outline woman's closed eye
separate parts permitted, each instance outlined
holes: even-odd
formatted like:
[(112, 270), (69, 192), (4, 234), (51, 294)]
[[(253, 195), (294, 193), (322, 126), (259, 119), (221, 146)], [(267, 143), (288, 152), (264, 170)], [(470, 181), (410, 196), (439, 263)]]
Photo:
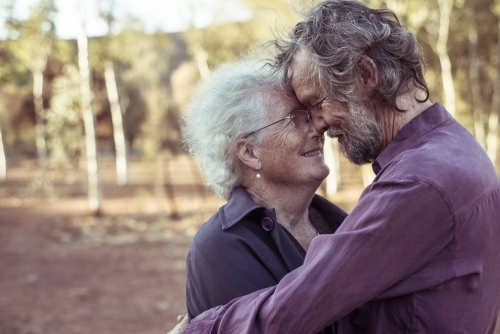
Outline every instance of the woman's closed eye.
[(309, 118), (310, 112), (309, 112), (305, 110), (294, 110), (290, 115), (290, 121), (289, 123), (293, 125), (296, 128), (301, 130), (306, 129), (309, 123)]

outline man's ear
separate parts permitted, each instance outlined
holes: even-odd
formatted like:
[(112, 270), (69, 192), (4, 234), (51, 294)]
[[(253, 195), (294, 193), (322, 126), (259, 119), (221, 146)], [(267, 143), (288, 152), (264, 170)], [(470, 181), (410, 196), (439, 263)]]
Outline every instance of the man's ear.
[(243, 139), (238, 139), (235, 144), (234, 148), (237, 155), (239, 159), (244, 165), (253, 170), (258, 170), (259, 166), (259, 154), (255, 147), (248, 142), (247, 140)]
[(373, 60), (369, 56), (364, 56), (361, 60), (358, 66), (358, 83), (363, 91), (370, 97), (372, 96), (374, 90), (378, 83), (378, 72), (377, 67)]

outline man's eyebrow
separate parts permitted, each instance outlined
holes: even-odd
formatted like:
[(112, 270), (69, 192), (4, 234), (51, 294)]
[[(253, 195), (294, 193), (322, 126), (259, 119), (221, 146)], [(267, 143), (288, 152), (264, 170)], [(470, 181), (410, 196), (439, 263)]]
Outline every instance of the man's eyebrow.
[(301, 96), (300, 101), (302, 104), (307, 105), (313, 105), (317, 99), (317, 96), (313, 93), (315, 92), (307, 91), (306, 93)]

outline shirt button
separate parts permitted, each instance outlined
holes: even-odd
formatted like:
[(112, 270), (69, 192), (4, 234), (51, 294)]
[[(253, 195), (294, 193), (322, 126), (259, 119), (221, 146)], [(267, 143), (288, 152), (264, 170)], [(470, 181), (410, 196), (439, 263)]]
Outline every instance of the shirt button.
[(266, 217), (267, 218), (262, 219), (261, 223), (264, 230), (268, 231), (272, 231), (274, 227), (274, 223), (271, 219)]

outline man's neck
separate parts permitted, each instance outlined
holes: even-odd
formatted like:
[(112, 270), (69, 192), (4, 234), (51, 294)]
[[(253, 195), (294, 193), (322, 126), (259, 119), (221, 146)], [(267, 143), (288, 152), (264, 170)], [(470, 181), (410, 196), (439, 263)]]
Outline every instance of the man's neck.
[(399, 108), (406, 111), (400, 112), (392, 108), (388, 108), (380, 107), (377, 111), (384, 133), (385, 140), (384, 147), (386, 147), (394, 138), (401, 129), (412, 120), (433, 104), (428, 100), (424, 102), (418, 102), (417, 98), (420, 100), (424, 99), (423, 92), (414, 90), (398, 96), (396, 101)]

